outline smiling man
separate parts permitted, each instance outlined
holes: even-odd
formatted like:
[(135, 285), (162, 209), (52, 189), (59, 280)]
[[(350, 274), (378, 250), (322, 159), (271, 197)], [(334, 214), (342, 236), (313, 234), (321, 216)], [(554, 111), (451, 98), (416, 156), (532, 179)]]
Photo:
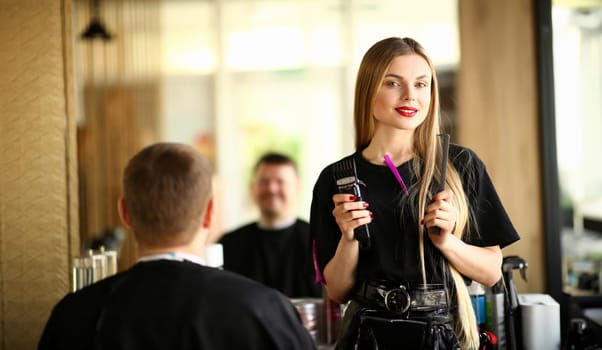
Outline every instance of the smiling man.
[(321, 297), (321, 287), (314, 282), (309, 227), (309, 223), (295, 216), (295, 208), (300, 187), (296, 163), (289, 157), (283, 154), (271, 152), (263, 155), (256, 163), (250, 190), (254, 202), (257, 206), (260, 214), (258, 221), (247, 224), (224, 235), (220, 241), (224, 251), (224, 268), (256, 280), (282, 292), (290, 298), (309, 297)]

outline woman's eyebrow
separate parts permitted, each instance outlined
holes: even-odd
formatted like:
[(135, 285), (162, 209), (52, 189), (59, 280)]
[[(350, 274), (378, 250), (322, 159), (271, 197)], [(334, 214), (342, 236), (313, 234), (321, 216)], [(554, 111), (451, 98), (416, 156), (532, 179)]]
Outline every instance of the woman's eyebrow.
[[(401, 80), (405, 80), (405, 78), (396, 74), (392, 73), (388, 73), (384, 76), (387, 77), (392, 77)], [(430, 77), (429, 75), (425, 74), (420, 76), (419, 76), (414, 79), (416, 80), (429, 79)]]

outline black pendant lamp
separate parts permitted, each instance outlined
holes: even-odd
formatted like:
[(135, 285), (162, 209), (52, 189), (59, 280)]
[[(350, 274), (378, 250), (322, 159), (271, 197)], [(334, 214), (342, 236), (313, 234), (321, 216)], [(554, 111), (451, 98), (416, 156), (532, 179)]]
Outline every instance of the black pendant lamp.
[(85, 31), (81, 34), (81, 38), (85, 40), (101, 39), (106, 41), (111, 40), (112, 36), (105, 28), (100, 18), (100, 4), (99, 0), (92, 0), (92, 7), (90, 22)]

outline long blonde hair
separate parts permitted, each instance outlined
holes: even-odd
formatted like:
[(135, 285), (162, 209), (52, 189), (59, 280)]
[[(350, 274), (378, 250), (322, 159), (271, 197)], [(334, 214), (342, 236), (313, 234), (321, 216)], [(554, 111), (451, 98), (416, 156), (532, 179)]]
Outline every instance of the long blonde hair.
[[(385, 74), (394, 58), (401, 55), (416, 54), (424, 58), (432, 71), (431, 94), (431, 103), (425, 120), (416, 129), (414, 135), (414, 151), (415, 155), (412, 165), (419, 184), (418, 195), (418, 222), (422, 221), (428, 198), (431, 196), (430, 185), (434, 180), (440, 181), (441, 174), (440, 161), (442, 157), (442, 148), (437, 136), (440, 132), (439, 98), (437, 77), (434, 66), (424, 48), (417, 42), (410, 38), (391, 37), (377, 42), (365, 53), (359, 68), (355, 90), (354, 120), (355, 126), (355, 148), (359, 151), (368, 146), (374, 135), (375, 124), (372, 112), (376, 95), (382, 83)], [(452, 274), (458, 311), (454, 318), (455, 332), (463, 349), (477, 349), (479, 342), (476, 319), (465, 282), (462, 276), (451, 264), (447, 264)], [(458, 212), (457, 222), (452, 234), (460, 238), (469, 234), (469, 207), (460, 177), (452, 163), (448, 160), (447, 167), (446, 187), (453, 193), (452, 202)], [(427, 282), (425, 265), (424, 242), (425, 230), (423, 225), (419, 225), (418, 230), (423, 283)]]

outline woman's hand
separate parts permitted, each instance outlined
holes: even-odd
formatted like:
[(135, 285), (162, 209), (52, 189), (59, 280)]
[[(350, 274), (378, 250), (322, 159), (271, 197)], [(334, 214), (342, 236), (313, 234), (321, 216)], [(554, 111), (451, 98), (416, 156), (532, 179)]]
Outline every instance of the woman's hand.
[(440, 231), (439, 234), (429, 234), (430, 237), (434, 244), (441, 243), (450, 234), (451, 234), (455, 226), (457, 214), (457, 210), (452, 204), (451, 200), (452, 196), (451, 192), (444, 190), (444, 191), (437, 193), (432, 199), (430, 204), (426, 208), (423, 223), (427, 229), (434, 227), (439, 227)]
[(354, 241), (354, 229), (362, 225), (372, 223), (372, 213), (366, 209), (368, 207), (368, 203), (361, 201), (355, 201), (356, 198), (352, 195), (348, 194), (336, 194), (332, 196), (335, 206), (332, 213), (345, 239), (349, 241)]
[(332, 198), (335, 206), (332, 213), (342, 234), (334, 256), (326, 265), (324, 269), (324, 275), (328, 297), (332, 300), (338, 303), (345, 303), (348, 299), (351, 291), (356, 281), (356, 272), (359, 256), (359, 243), (354, 237), (354, 229), (362, 225), (369, 224), (372, 220), (372, 213), (367, 209), (368, 203), (361, 201), (354, 201), (357, 199), (353, 195), (347, 194), (335, 194)]

